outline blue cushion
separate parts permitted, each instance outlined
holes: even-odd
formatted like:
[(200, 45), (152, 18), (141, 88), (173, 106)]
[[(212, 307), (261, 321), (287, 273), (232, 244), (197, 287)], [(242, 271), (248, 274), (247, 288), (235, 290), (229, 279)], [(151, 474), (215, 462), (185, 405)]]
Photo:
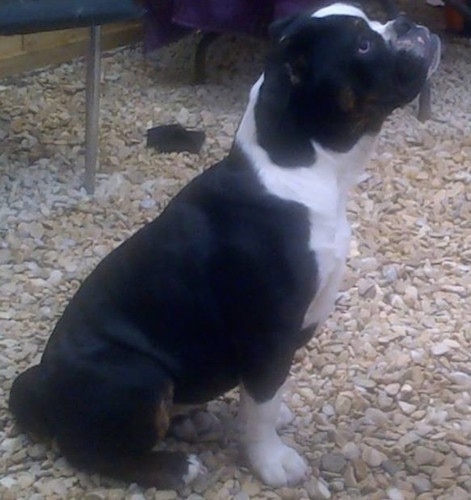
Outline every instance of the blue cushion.
[(140, 7), (132, 0), (0, 0), (0, 35), (12, 35), (85, 26), (100, 25), (112, 22), (122, 21), (140, 17), (144, 13), (144, 9)]

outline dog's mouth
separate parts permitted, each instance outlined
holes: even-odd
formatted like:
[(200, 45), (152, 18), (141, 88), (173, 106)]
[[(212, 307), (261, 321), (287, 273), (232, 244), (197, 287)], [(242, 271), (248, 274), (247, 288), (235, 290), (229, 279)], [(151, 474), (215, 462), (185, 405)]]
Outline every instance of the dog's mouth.
[(412, 23), (403, 17), (400, 17), (393, 22), (393, 28), (396, 34), (392, 42), (396, 50), (403, 50), (412, 54), (424, 60), (428, 68), (427, 79), (435, 72), (438, 67), (440, 61), (441, 47), (441, 43), (439, 37), (433, 33), (426, 27)]

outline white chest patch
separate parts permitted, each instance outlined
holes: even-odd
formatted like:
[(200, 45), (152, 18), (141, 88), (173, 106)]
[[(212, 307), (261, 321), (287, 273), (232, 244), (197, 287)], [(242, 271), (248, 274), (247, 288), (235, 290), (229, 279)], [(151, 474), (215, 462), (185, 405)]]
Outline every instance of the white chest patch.
[(311, 227), (309, 246), (313, 250), (318, 270), (317, 292), (304, 318), (304, 327), (315, 323), (321, 324), (332, 311), (343, 275), (347, 255), (349, 251), (351, 230), (346, 215), (346, 208), (348, 192), (355, 185), (369, 158), (375, 142), (375, 137), (367, 136), (362, 139), (347, 153), (340, 153), (329, 151), (316, 144), (316, 162), (310, 167), (284, 168), (272, 163), (266, 151), (257, 144), (253, 109), (263, 80), (263, 75), (252, 89), (249, 103), (236, 137), (236, 142), (250, 159), (262, 183), (270, 193), (283, 199), (300, 203), (309, 210)]

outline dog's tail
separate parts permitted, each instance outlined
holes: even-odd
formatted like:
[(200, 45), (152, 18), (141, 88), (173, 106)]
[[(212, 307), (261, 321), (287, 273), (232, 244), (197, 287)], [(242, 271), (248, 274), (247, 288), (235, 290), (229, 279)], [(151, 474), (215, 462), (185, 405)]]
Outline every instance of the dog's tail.
[(46, 391), (45, 376), (42, 365), (35, 365), (19, 375), (15, 380), (10, 391), (9, 403), (9, 407), (21, 429), (41, 439), (47, 439), (52, 437), (52, 431), (47, 414), (48, 400)]

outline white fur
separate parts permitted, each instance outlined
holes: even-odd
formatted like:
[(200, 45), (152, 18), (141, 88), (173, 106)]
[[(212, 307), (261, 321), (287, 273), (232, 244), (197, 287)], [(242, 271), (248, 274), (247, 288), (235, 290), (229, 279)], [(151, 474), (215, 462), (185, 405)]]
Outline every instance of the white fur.
[(254, 108), (263, 79), (263, 74), (252, 88), (248, 105), (236, 136), (236, 141), (250, 160), (262, 183), (268, 192), (285, 200), (294, 201), (304, 205), (309, 211), (311, 226), (310, 247), (315, 253), (315, 257), (318, 268), (317, 293), (305, 316), (304, 327), (314, 323), (321, 324), (332, 311), (343, 274), (350, 243), (350, 228), (346, 215), (346, 207), (348, 192), (356, 183), (368, 160), (375, 143), (375, 136), (365, 136), (348, 153), (338, 153), (324, 149), (319, 144), (314, 144), (317, 158), (314, 164), (308, 167), (284, 168), (273, 163), (264, 149), (259, 146), (256, 139)]
[(280, 413), (281, 399), (281, 388), (273, 398), (265, 403), (258, 404), (245, 390), (241, 385), (240, 390), (240, 402), (239, 413), (240, 423), (243, 424), (242, 441), (248, 458), (253, 468), (263, 481), (267, 484), (275, 487), (298, 483), (306, 476), (307, 467), (303, 460), (297, 452), (283, 443), (277, 433), (276, 428)]
[(385, 24), (375, 21), (370, 20), (363, 11), (356, 7), (355, 6), (341, 3), (335, 3), (318, 10), (313, 13), (311, 17), (320, 18), (339, 15), (357, 17), (366, 21), (370, 28), (380, 34), (387, 40), (389, 40), (391, 32), (390, 28), (392, 24), (389, 22)]
[(208, 472), (204, 466), (200, 461), (195, 455), (192, 454), (187, 457), (188, 467), (188, 472), (183, 477), (184, 484), (188, 484), (194, 481), (199, 475)]

